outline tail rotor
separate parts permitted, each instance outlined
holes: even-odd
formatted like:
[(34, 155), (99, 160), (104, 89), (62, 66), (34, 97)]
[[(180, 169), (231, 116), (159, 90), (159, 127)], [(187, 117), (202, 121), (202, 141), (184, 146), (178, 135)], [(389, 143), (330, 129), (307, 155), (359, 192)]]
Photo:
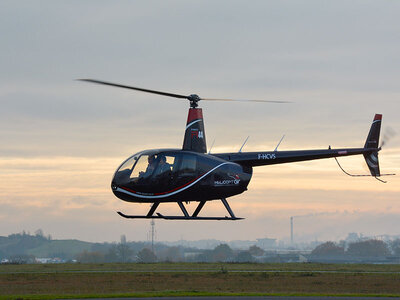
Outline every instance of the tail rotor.
[(370, 172), (370, 175), (357, 175), (351, 174), (345, 171), (342, 167), (337, 159), (335, 158), (336, 161), (341, 170), (347, 175), (354, 177), (358, 177), (371, 176), (384, 183), (387, 182), (382, 180), (378, 177), (384, 176), (395, 175), (396, 174), (381, 174), (380, 172), (378, 154), (382, 147), (386, 144), (388, 140), (392, 138), (395, 134), (394, 130), (390, 129), (385, 133), (380, 146), (378, 148), (379, 142), (380, 134), (382, 119), (382, 114), (376, 114), (374, 118), (367, 138), (363, 150), (365, 151), (363, 155), (364, 157)]
[(387, 143), (397, 135), (396, 131), (390, 127), (387, 127), (385, 130), (381, 143), (380, 147), (378, 148), (383, 148)]

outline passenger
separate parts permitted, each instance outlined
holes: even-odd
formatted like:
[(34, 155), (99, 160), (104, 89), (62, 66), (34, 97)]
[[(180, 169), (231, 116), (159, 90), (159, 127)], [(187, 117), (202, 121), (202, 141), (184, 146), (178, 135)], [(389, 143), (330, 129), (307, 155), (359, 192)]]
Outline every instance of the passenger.
[(154, 155), (152, 155), (148, 157), (148, 165), (145, 172), (141, 172), (139, 173), (139, 177), (143, 178), (147, 178), (147, 177), (151, 176), (155, 168), (156, 164), (156, 160)]
[(164, 174), (166, 172), (167, 172), (171, 171), (171, 167), (169, 163), (166, 162), (166, 157), (164, 155), (160, 155), (159, 158), (159, 163), (157, 171), (157, 175)]

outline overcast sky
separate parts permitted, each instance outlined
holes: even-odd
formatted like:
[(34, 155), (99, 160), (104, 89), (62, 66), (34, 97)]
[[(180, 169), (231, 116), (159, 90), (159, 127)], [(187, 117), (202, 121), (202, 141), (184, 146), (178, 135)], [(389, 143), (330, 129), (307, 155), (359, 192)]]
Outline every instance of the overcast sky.
[[(91, 241), (116, 241), (122, 233), (130, 240), (146, 240), (149, 227), (149, 220), (125, 220), (115, 213), (119, 210), (131, 214), (145, 213), (150, 205), (125, 203), (114, 197), (110, 188), (110, 181), (114, 171), (125, 158), (144, 149), (166, 147), (181, 148), (188, 107), (186, 101), (76, 81), (77, 78), (91, 78), (184, 94), (196, 93), (203, 97), (243, 98), (294, 101), (290, 104), (230, 103), (202, 103), (208, 146), (216, 139), (212, 152), (237, 151), (247, 136), (251, 136), (243, 151), (273, 150), (282, 135), (286, 135), (279, 150), (363, 146), (374, 114), (383, 113), (383, 133), (389, 127), (400, 133), (399, 103), (400, 89), (400, 1), (76, 1), (13, 1), (0, 1), (0, 204), (0, 235), (40, 229), (56, 238), (74, 238)], [(367, 235), (400, 234), (400, 181), (396, 175), (383, 184), (372, 178), (351, 178), (341, 173), (333, 159), (320, 161), (256, 168), (247, 192), (229, 199), (232, 209), (245, 220), (233, 222), (156, 221), (158, 240), (198, 239), (213, 238), (224, 240), (270, 238), (287, 239), (290, 233), (289, 216), (308, 216), (295, 219), (296, 240), (323, 240), (344, 238), (348, 232), (360, 232)], [(400, 173), (399, 136), (389, 141), (380, 155), (382, 173)], [(364, 174), (368, 171), (361, 156), (340, 160), (348, 172)], [(206, 204), (202, 215), (226, 215), (222, 204), (217, 201)], [(159, 206), (159, 212), (177, 214), (180, 210), (175, 203)]]

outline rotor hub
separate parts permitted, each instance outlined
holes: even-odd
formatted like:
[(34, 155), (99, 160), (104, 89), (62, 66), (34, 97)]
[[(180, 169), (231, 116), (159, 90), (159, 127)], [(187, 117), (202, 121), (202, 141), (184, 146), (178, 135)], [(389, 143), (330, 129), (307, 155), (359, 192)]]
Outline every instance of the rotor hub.
[(190, 102), (190, 107), (192, 108), (196, 108), (198, 106), (198, 102), (202, 99), (196, 94), (192, 94), (187, 97), (187, 98)]

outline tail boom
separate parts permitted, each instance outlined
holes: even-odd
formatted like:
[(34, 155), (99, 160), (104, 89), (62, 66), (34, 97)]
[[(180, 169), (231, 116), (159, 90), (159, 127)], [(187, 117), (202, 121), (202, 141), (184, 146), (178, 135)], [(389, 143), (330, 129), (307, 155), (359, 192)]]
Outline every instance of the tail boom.
[[(332, 149), (310, 150), (284, 151), (258, 152), (236, 153), (230, 153), (214, 154), (223, 159), (230, 161), (249, 167), (277, 164), (296, 162), (320, 159), (356, 155), (363, 155), (365, 159), (372, 177), (377, 177), (381, 176), (379, 166), (378, 153), (381, 149), (378, 147), (382, 118), (382, 114), (375, 114), (370, 130), (363, 148), (354, 148)], [(382, 174), (385, 175), (393, 175), (391, 174)]]
[(344, 148), (342, 149), (330, 149), (308, 150), (284, 151), (258, 152), (232, 153), (214, 154), (214, 155), (226, 160), (234, 162), (244, 166), (251, 167), (286, 163), (297, 162), (320, 159), (338, 157), (355, 155), (368, 154), (375, 149), (357, 148)]

